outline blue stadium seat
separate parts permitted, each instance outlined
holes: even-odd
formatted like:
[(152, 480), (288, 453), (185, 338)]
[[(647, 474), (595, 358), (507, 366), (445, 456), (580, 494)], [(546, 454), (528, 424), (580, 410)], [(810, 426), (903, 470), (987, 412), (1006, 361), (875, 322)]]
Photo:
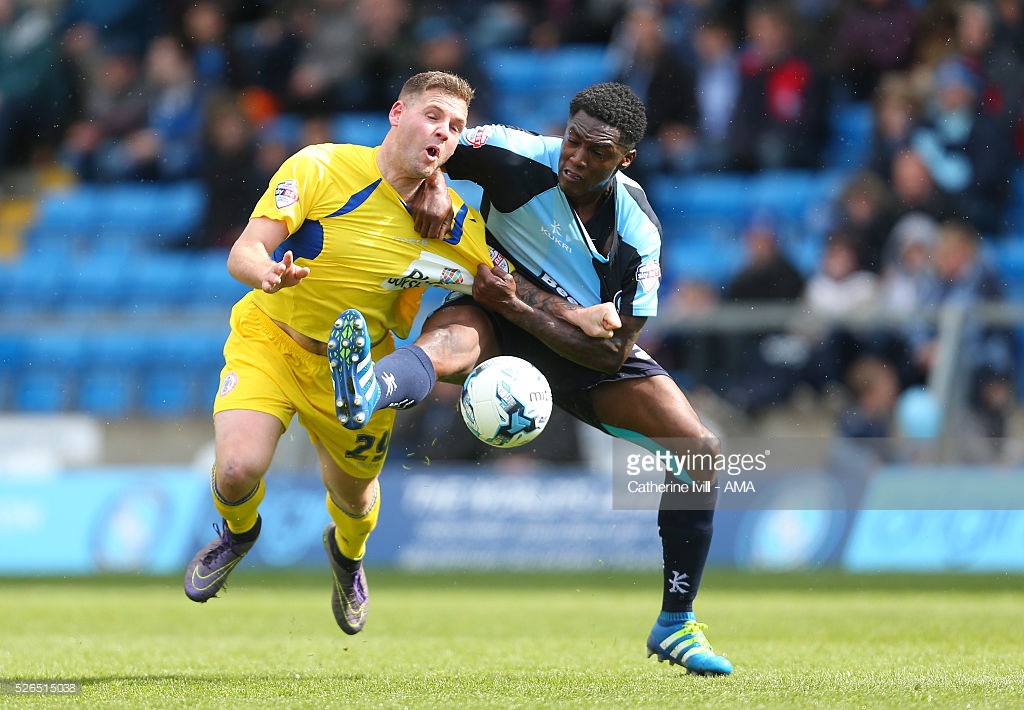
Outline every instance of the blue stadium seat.
[(185, 301), (189, 308), (200, 308), (204, 309), (215, 308), (228, 309), (236, 301), (251, 289), (235, 279), (228, 272), (226, 263), (227, 253), (218, 251), (207, 251), (192, 260), (186, 279)]
[(261, 137), (266, 141), (277, 143), (282, 143), (290, 147), (298, 146), (301, 140), (302, 128), (302, 117), (295, 114), (281, 114), (266, 121), (260, 128)]
[(108, 417), (122, 418), (133, 414), (138, 387), (136, 378), (133, 372), (109, 366), (83, 371), (79, 379), (76, 403), (76, 410)]
[(148, 416), (171, 418), (199, 414), (199, 409), (193, 370), (179, 366), (170, 369), (154, 368), (144, 373), (140, 386), (141, 411)]
[[(40, 200), (37, 217), (30, 232), (29, 247), (32, 253), (65, 252), (96, 248), (108, 252), (114, 249), (134, 249), (176, 243), (198, 225), (205, 207), (206, 197), (201, 184), (195, 180), (166, 184), (85, 185), (46, 194)], [(107, 240), (113, 241), (113, 247), (103, 244)]]
[(14, 379), (12, 387), (13, 391), (12, 397), (14, 408), (19, 411), (34, 413), (46, 413), (70, 410), (75, 381), (71, 373), (52, 368), (32, 368), (23, 370)]
[(196, 258), (194, 254), (183, 252), (151, 254), (136, 260), (125, 277), (125, 297), (122, 305), (123, 309), (134, 312), (157, 314), (180, 308), (187, 302), (188, 281)]
[(738, 240), (724, 241), (712, 235), (689, 232), (685, 238), (666, 241), (662, 251), (662, 262), (665, 284), (676, 285), (682, 282), (698, 281), (717, 288), (724, 285), (732, 278), (742, 265), (745, 255), (743, 246)]
[(872, 145), (874, 119), (870, 102), (838, 102), (832, 107), (830, 119), (831, 123), (829, 139), (825, 151), (825, 163), (827, 167), (851, 170), (863, 167), (867, 163)]
[(63, 266), (65, 275), (60, 300), (56, 305), (59, 311), (66, 314), (89, 315), (119, 308), (123, 302), (131, 276), (132, 262), (125, 252), (113, 252), (105, 254), (95, 254), (79, 259), (69, 259)]
[(483, 68), (493, 84), (495, 98), (494, 115), (501, 122), (541, 132), (560, 131), (568, 115), (568, 102), (577, 91), (591, 84), (612, 79), (612, 68), (605, 45), (564, 45), (556, 50), (547, 51), (530, 48), (507, 48), (487, 50), (481, 58)]
[(1011, 290), (1015, 289), (1020, 292), (1019, 286), (1024, 285), (1024, 234), (1010, 234), (994, 238), (987, 249), (993, 264), (1005, 280), (1006, 286)]
[(386, 115), (379, 112), (341, 112), (333, 118), (333, 139), (339, 143), (350, 143), (360, 145), (375, 146), (380, 144), (391, 126)]

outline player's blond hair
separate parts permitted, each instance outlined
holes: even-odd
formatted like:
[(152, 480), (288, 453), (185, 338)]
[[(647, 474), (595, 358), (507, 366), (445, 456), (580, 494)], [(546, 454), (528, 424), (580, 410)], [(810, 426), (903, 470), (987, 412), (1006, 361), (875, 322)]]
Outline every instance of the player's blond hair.
[(403, 86), (398, 98), (401, 101), (406, 101), (430, 91), (441, 91), (463, 100), (469, 106), (474, 95), (474, 90), (466, 80), (459, 76), (451, 73), (440, 71), (425, 71), (417, 74), (408, 79)]

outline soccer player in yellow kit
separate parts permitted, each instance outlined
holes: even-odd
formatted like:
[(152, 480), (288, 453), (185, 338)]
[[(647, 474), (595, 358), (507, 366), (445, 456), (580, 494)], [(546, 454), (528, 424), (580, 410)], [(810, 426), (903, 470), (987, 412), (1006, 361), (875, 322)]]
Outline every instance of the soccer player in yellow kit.
[(355, 307), (365, 316), (364, 331), (378, 359), (394, 350), (393, 335), (407, 337), (424, 291), (430, 284), (470, 293), (478, 265), (491, 264), (481, 217), (452, 192), (457, 218), (456, 228), (443, 239), (425, 239), (416, 232), (407, 204), (424, 181), (450, 157), (464, 128), (473, 91), (464, 79), (442, 72), (425, 72), (409, 78), (389, 114), (391, 128), (378, 148), (328, 143), (306, 147), (282, 163), (228, 257), (229, 273), (254, 289), (233, 306), (219, 390), (214, 402), (215, 461), (211, 477), (212, 499), (224, 522), (215, 539), (197, 553), (185, 572), (185, 592), (190, 599), (203, 603), (218, 593), (232, 569), (256, 542), (262, 523), (257, 509), (265, 493), (264, 477), (278, 442), (295, 414), (310, 436), (318, 457), (331, 522), (323, 536), (335, 579), (331, 603), (339, 626), (350, 635), (363, 629), (368, 606), (366, 582), (361, 563), (367, 538), (376, 524), (380, 501), (377, 479), (385, 458), (396, 411), (384, 410), (358, 432), (338, 426), (326, 343), (338, 312)]

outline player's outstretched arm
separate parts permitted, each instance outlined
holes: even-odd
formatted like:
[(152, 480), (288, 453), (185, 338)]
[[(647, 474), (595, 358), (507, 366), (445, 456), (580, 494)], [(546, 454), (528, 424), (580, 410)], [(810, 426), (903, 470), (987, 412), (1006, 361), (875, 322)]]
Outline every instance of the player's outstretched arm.
[[(645, 320), (641, 318), (627, 318), (617, 326), (619, 317), (609, 303), (584, 309), (574, 305), (557, 295), (544, 291), (518, 274), (510, 275), (499, 267), (493, 268), (480, 265), (473, 289), (474, 299), (481, 305), (497, 313), (532, 334), (561, 356), (589, 368), (611, 373), (618, 371), (631, 351)], [(596, 335), (588, 335), (584, 328)]]
[(288, 236), (287, 228), (283, 222), (263, 217), (258, 217), (250, 221), (229, 252), (227, 263), (229, 273), (239, 281), (253, 288), (257, 288), (269, 293), (274, 293), (282, 288), (294, 286), (309, 274), (309, 268), (295, 265), (292, 251), (287, 251), (280, 262), (274, 261), (271, 255)]

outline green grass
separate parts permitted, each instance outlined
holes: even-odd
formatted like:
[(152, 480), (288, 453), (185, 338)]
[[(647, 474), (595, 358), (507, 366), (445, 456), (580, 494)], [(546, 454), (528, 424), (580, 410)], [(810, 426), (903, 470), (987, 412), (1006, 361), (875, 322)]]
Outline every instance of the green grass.
[(1024, 687), (1024, 578), (1003, 576), (848, 576), (832, 572), (809, 574), (744, 574), (710, 570), (698, 602), (699, 618), (710, 624), (709, 639), (734, 662), (737, 671), (729, 678), (697, 678), (645, 657), (644, 640), (658, 608), (659, 575), (647, 572), (540, 575), (482, 574), (419, 575), (371, 570), (372, 614), (364, 633), (351, 638), (338, 631), (330, 612), (328, 572), (269, 576), (250, 568), (238, 569), (225, 596), (200, 606), (185, 599), (178, 579), (128, 577), (0, 580), (0, 677), (76, 679), (85, 682), (80, 697), (43, 699), (0, 695), (0, 707), (63, 706), (145, 708), (351, 707), (356, 708), (730, 708), (735, 707), (954, 708), (1023, 707)]

